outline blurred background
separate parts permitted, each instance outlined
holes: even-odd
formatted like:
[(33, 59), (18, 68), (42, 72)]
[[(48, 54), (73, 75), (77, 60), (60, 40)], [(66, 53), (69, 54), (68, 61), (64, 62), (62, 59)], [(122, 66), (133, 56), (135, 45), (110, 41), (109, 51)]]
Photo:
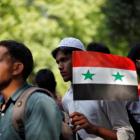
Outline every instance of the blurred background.
[(34, 76), (37, 71), (42, 68), (50, 68), (54, 73), (56, 77), (57, 83), (57, 90), (62, 96), (66, 90), (69, 83), (66, 85), (60, 75), (56, 64), (54, 59), (52, 58), (51, 53), (52, 50), (57, 47), (58, 43), (63, 37), (72, 36), (78, 38), (83, 42), (85, 46), (92, 41), (101, 42), (107, 45), (113, 54), (121, 55), (126, 56), (131, 46), (136, 43), (140, 42), (140, 0), (0, 0), (0, 40), (7, 39), (13, 39), (24, 43), (31, 49), (35, 61), (35, 65), (34, 70), (29, 80), (32, 84), (34, 81)]

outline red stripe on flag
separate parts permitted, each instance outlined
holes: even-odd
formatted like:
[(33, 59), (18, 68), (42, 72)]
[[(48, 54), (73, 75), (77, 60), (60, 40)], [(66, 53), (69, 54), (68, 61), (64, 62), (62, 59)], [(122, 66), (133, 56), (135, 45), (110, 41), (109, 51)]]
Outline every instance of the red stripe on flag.
[(105, 67), (114, 68), (130, 70), (135, 70), (135, 66), (134, 64), (129, 58), (121, 56), (109, 54), (99, 53), (99, 52), (83, 51), (74, 51), (72, 55), (72, 63), (73, 67)]

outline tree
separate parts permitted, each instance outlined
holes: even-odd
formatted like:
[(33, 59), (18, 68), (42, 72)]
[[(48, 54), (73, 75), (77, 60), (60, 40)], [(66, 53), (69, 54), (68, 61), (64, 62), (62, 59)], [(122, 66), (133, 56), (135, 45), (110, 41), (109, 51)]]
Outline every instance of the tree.
[(108, 45), (109, 44), (111, 49), (111, 41), (108, 36), (108, 29), (105, 25), (105, 17), (101, 10), (101, 6), (104, 5), (104, 0), (45, 0), (26, 0), (22, 1), (12, 0), (0, 0), (0, 30), (1, 34), (0, 39), (14, 39), (22, 42), (26, 44), (32, 51), (35, 62), (35, 67), (32, 75), (29, 81), (33, 81), (34, 75), (40, 68), (44, 68), (46, 67), (51, 69), (54, 73), (57, 78), (56, 78), (58, 85), (58, 90), (60, 93), (64, 93), (67, 87), (64, 83), (60, 75), (56, 64), (54, 59), (52, 58), (51, 53), (52, 50), (57, 47), (59, 41), (64, 37), (69, 36), (73, 36), (78, 38), (82, 40), (86, 47), (86, 44), (93, 40), (95, 41), (104, 42)]
[(105, 14), (106, 22), (106, 28), (108, 28), (108, 35), (110, 38), (109, 42), (118, 46), (122, 47), (121, 51), (124, 47), (124, 50), (121, 52), (126, 52), (127, 46), (128, 46), (136, 42), (139, 42), (140, 38), (140, 17), (140, 1), (138, 0), (106, 0), (106, 3), (103, 5), (102, 10)]

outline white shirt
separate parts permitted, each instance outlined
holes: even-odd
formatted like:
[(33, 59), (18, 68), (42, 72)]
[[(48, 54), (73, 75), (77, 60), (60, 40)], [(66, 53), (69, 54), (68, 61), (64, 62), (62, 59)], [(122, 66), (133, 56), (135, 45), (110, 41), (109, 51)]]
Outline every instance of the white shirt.
[[(134, 140), (134, 132), (129, 122), (126, 109), (125, 110), (125, 106), (122, 102), (110, 101), (101, 101), (91, 100), (87, 100), (81, 101), (83, 100), (75, 101), (73, 99), (73, 93), (72, 86), (67, 92), (63, 98), (62, 101), (63, 107), (65, 111), (69, 114), (70, 114), (76, 111), (77, 112), (79, 112), (83, 114), (87, 117), (89, 121), (95, 125), (99, 126), (113, 130), (117, 130), (117, 136), (118, 140)], [(97, 136), (92, 134), (92, 135), (87, 133), (84, 129), (82, 129), (78, 131), (78, 133), (83, 140), (103, 140), (103, 138)]]

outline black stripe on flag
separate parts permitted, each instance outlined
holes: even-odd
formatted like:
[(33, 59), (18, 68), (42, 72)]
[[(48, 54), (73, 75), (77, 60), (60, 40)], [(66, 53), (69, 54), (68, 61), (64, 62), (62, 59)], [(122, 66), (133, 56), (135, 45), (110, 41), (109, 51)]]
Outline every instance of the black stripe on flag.
[(138, 88), (137, 86), (127, 85), (119, 85), (103, 84), (73, 84), (74, 100), (132, 100), (130, 101), (138, 100)]

